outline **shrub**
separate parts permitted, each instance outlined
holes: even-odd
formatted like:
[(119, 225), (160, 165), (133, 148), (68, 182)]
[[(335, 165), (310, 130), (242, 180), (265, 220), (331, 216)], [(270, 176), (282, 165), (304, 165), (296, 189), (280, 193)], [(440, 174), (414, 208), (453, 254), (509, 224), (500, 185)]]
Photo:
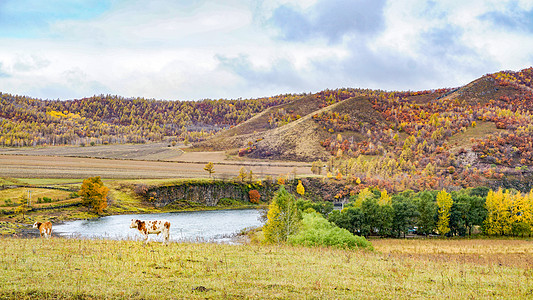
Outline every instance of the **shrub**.
[(260, 193), (256, 190), (254, 189), (249, 191), (249, 198), (251, 203), (253, 203), (258, 204), (260, 201), (260, 197), (261, 197)]
[(229, 198), (221, 198), (217, 203), (217, 205), (222, 206), (227, 206), (238, 205), (242, 204), (241, 202), (235, 199)]
[(146, 197), (148, 192), (149, 188), (146, 184), (137, 184), (136, 186), (135, 184), (134, 192), (138, 195), (144, 197)]
[(363, 237), (353, 235), (348, 230), (340, 228), (331, 223), (319, 214), (315, 212), (304, 214), (301, 230), (297, 234), (288, 236), (288, 243), (293, 245), (316, 246), (328, 246), (332, 247), (353, 249), (362, 248), (373, 249), (372, 245)]

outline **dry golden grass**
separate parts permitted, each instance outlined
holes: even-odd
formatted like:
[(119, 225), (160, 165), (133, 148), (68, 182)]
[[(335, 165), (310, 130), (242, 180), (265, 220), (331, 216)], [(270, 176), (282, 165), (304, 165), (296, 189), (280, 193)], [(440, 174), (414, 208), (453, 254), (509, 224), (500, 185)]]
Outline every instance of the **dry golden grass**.
[(31, 197), (32, 203), (37, 203), (38, 198), (47, 197), (56, 200), (56, 199), (63, 200), (68, 199), (71, 192), (67, 191), (51, 189), (35, 188), (15, 188), (13, 189), (0, 190), (0, 206), (4, 205), (4, 200), (10, 199), (14, 203), (18, 203), (18, 198), (21, 196), (28, 198), (28, 190), (31, 190)]
[[(101, 176), (102, 178), (141, 179), (174, 178), (206, 178), (210, 176), (204, 169), (208, 156), (201, 162), (140, 161), (134, 160), (100, 159), (92, 158), (11, 155), (0, 155), (0, 173), (14, 178), (86, 178), (94, 176)], [(310, 164), (294, 162), (264, 162), (250, 161), (244, 162), (225, 161), (216, 163), (214, 176), (228, 178), (237, 176), (242, 167), (252, 171), (257, 176), (263, 177), (268, 175), (277, 176), (281, 174), (288, 174), (296, 170), (297, 175), (311, 175)]]
[[(0, 251), (5, 254), (0, 257), (0, 298), (38, 299), (43, 298), (66, 299), (89, 299), (108, 298), (131, 299), (341, 299), (495, 299), (530, 299), (533, 295), (533, 272), (531, 268), (493, 265), (489, 266), (472, 262), (438, 261), (426, 258), (425, 254), (437, 255), (433, 242), (384, 240), (375, 242), (376, 249), (387, 249), (384, 253), (284, 246), (201, 244), (173, 243), (168, 246), (152, 243), (145, 247), (138, 241), (81, 240), (53, 238), (49, 240), (1, 238)], [(476, 255), (488, 255), (492, 252), (505, 252), (505, 243), (481, 240), (482, 244), (493, 250), (486, 252), (473, 241), (460, 246), (477, 248)], [(451, 256), (456, 241), (438, 243)], [(391, 255), (391, 250), (399, 251), (403, 256)]]
[(451, 146), (452, 150), (456, 150), (460, 148), (472, 148), (473, 144), (470, 139), (480, 139), (485, 137), (491, 134), (494, 134), (498, 132), (502, 132), (507, 131), (502, 129), (497, 129), (495, 123), (491, 122), (487, 122), (477, 121), (476, 127), (468, 127), (465, 132), (461, 132), (454, 135), (449, 138), (448, 142)]
[(382, 240), (373, 240), (372, 243), (376, 250), (388, 255), (398, 257), (413, 257), (419, 259), (444, 262), (449, 261), (453, 261), (459, 263), (469, 263), (487, 266), (504, 266), (521, 268), (533, 270), (533, 240), (505, 239), (384, 239)]

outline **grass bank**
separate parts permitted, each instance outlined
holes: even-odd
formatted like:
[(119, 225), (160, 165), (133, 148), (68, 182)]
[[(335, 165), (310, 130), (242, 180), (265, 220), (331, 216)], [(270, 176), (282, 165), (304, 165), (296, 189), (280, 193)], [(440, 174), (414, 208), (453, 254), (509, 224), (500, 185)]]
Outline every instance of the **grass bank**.
[[(432, 241), (406, 241), (404, 246), (393, 240), (383, 240), (375, 243), (376, 252), (350, 251), (334, 249), (282, 246), (173, 243), (166, 247), (154, 242), (146, 246), (134, 241), (86, 240), (53, 238), (49, 240), (0, 238), (0, 281), (0, 298), (37, 299), (43, 298), (64, 299), (97, 299), (101, 298), (150, 299), (353, 299), (361, 298), (382, 299), (468, 299), (472, 298), (527, 299), (533, 297), (533, 284), (532, 241), (524, 241), (520, 249), (530, 261), (521, 264), (501, 265), (478, 261), (436, 260), (422, 254), (434, 251)], [(486, 252), (484, 247), (473, 247), (475, 255), (490, 255), (505, 245), (497, 241)], [(456, 256), (452, 250), (462, 241), (442, 241), (439, 246), (445, 254)], [(471, 248), (473, 242), (467, 241), (459, 247)], [(502, 253), (512, 253), (502, 249)]]

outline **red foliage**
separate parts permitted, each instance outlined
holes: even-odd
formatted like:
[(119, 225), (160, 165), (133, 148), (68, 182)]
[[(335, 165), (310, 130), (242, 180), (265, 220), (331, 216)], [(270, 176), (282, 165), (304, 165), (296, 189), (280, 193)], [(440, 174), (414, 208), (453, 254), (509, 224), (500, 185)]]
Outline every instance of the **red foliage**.
[(259, 192), (258, 191), (254, 189), (249, 191), (249, 200), (251, 203), (258, 204), (260, 201), (261, 196)]

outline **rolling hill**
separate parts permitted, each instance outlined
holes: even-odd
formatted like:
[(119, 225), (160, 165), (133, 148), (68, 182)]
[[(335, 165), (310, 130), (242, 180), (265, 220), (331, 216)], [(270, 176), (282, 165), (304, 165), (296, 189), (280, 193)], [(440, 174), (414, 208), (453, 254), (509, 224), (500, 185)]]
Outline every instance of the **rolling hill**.
[[(239, 148), (239, 155), (260, 159), (315, 161), (321, 166), (316, 172), (327, 172), (337, 177), (354, 181), (362, 178), (370, 185), (380, 185), (393, 190), (435, 188), (458, 186), (463, 187), (519, 181), (530, 176), (533, 164), (532, 147), (533, 122), (531, 116), (533, 101), (531, 86), (532, 68), (517, 72), (505, 71), (486, 75), (461, 87), (425, 91), (391, 92), (371, 90), (352, 90), (326, 91), (299, 99), (289, 103), (267, 109), (249, 120), (197, 144), (200, 148), (223, 149)], [(276, 123), (280, 118), (286, 121)], [(337, 96), (342, 92), (344, 97)]]
[(0, 124), (0, 145), (6, 147), (50, 145), (74, 145), (85, 146), (94, 144), (172, 142), (194, 142), (192, 149), (225, 151), (254, 159), (291, 160), (313, 162), (315, 172), (351, 182), (362, 181), (360, 188), (368, 185), (381, 186), (393, 190), (470, 186), (522, 179), (530, 176), (533, 165), (533, 67), (516, 72), (506, 71), (486, 75), (460, 87), (421, 91), (388, 91), (361, 89), (347, 89), (327, 90), (313, 94), (285, 95), (257, 99), (235, 100), (204, 100), (195, 102), (161, 101), (142, 99), (127, 99), (108, 95), (68, 101), (49, 101), (5, 94), (0, 95)]

